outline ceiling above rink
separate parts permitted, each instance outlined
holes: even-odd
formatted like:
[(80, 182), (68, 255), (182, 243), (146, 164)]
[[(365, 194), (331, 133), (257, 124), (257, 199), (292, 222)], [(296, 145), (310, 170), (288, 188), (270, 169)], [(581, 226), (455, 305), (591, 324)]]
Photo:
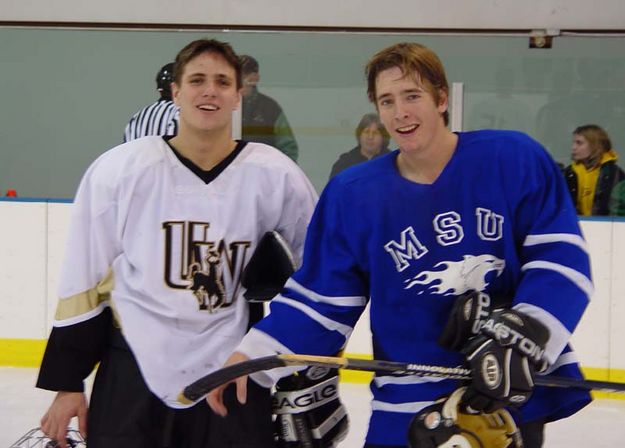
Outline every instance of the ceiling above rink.
[(625, 22), (625, 10), (622, 6), (622, 0), (603, 0), (598, 8), (596, 3), (585, 0), (480, 0), (459, 1), (455, 0), (394, 0), (390, 3), (376, 0), (263, 0), (186, 0), (183, 4), (166, 0), (108, 0), (105, 4), (80, 0), (60, 0), (56, 2), (12, 0), (0, 0), (0, 25), (10, 26), (14, 23), (24, 22), (31, 26), (34, 22), (75, 24), (132, 24), (150, 27), (161, 25), (175, 25), (217, 27), (243, 27), (364, 28), (434, 30), (517, 30), (540, 29), (569, 30), (623, 30)]

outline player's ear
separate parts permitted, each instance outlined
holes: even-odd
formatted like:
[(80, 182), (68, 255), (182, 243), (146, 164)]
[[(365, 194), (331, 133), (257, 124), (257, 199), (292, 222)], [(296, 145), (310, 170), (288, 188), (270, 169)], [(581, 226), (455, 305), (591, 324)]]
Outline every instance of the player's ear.
[(171, 87), (172, 99), (177, 106), (179, 106), (178, 99), (177, 101), (180, 91), (180, 89), (176, 82), (175, 81), (171, 83)]
[(438, 105), (437, 109), (441, 114), (447, 111), (448, 110), (448, 106), (449, 98), (447, 91), (443, 89), (439, 89), (438, 94)]
[(239, 110), (241, 106), (242, 96), (242, 88), (239, 88), (237, 92), (237, 101), (234, 106), (233, 109), (234, 110)]

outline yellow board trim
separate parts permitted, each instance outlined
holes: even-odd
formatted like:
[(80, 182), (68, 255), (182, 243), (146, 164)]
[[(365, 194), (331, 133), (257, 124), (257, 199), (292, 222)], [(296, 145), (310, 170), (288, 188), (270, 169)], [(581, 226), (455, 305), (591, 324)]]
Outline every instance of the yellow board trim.
[[(344, 370), (339, 370), (340, 380), (344, 382), (350, 383), (369, 384), (373, 377), (373, 372), (358, 371)], [(343, 353), (342, 356), (348, 358), (371, 360), (373, 359), (373, 355), (350, 353)]]
[(39, 367), (41, 363), (47, 340), (43, 339), (0, 339), (0, 366), (23, 367)]
[[(43, 339), (0, 339), (0, 366), (19, 367), (28, 367), (37, 368), (40, 366), (47, 340)], [(625, 369), (615, 369), (584, 367), (582, 369), (586, 378), (592, 380), (621, 382), (625, 383)], [(373, 378), (373, 373), (360, 371), (340, 370), (340, 377), (341, 381), (348, 383), (368, 384)], [(593, 397), (625, 400), (625, 394), (618, 393), (593, 392)], [(352, 353), (344, 353), (344, 357), (359, 359), (373, 359), (372, 355)]]
[[(596, 368), (588, 367), (582, 367), (582, 370), (585, 377), (590, 380), (609, 381), (625, 383), (625, 369), (619, 369)], [(625, 393), (592, 392), (593, 398), (604, 399), (612, 399), (625, 400)]]

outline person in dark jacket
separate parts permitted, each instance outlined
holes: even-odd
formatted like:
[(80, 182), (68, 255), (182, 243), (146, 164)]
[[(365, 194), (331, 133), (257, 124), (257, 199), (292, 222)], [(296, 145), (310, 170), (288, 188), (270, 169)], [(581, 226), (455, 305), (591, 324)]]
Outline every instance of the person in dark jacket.
[(349, 151), (342, 153), (332, 167), (330, 178), (349, 167), (389, 152), (388, 146), (390, 138), (376, 113), (366, 113), (361, 119), (355, 131), (355, 134), (358, 145)]
[(617, 216), (625, 216), (625, 181), (620, 181), (614, 188), (611, 195), (610, 204), (610, 215)]
[(272, 98), (258, 91), (258, 85), (260, 78), (258, 61), (250, 55), (242, 55), (240, 58), (243, 78), (242, 99), (242, 139), (246, 141), (263, 143), (275, 147), (292, 159), (297, 162), (298, 154), (298, 146), (288, 121), (281, 106)]
[(573, 163), (564, 169), (564, 173), (570, 193), (579, 215), (586, 216), (605, 216), (625, 210), (625, 196), (621, 194), (619, 199), (618, 192), (622, 190), (623, 185), (615, 189), (618, 184), (625, 181), (625, 173), (617, 164), (618, 157), (612, 146), (611, 141), (606, 131), (599, 126), (592, 124), (576, 127), (573, 133), (572, 156)]

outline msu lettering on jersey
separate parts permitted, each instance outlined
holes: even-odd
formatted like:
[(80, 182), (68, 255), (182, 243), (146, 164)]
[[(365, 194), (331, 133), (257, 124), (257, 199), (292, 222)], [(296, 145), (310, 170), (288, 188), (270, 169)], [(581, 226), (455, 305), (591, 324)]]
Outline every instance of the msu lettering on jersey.
[[(593, 291), (588, 256), (567, 188), (556, 164), (539, 144), (522, 133), (503, 131), (478, 131), (458, 134), (458, 145), (451, 159), (433, 184), (418, 184), (401, 177), (396, 166), (397, 151), (349, 169), (332, 179), (323, 193), (308, 231), (303, 265), (287, 283), (284, 292), (271, 302), (271, 313), (246, 336), (238, 349), (253, 357), (284, 351), (321, 355), (335, 354), (344, 346), (367, 303), (371, 301), (371, 329), (375, 359), (457, 367), (464, 360), (461, 354), (441, 348), (437, 343), (457, 296), (471, 290), (489, 293), (495, 307), (507, 304), (547, 325), (552, 335), (544, 353), (558, 375), (580, 377), (577, 361), (566, 344)], [(414, 377), (400, 377), (377, 374), (372, 381), (372, 413), (367, 440), (369, 444), (406, 445), (405, 434), (412, 415), (457, 387), (456, 381)], [(521, 413), (523, 419), (555, 419), (568, 415), (589, 401), (586, 392), (538, 388)], [(254, 376), (259, 382), (268, 384), (274, 373), (268, 372)], [(307, 336), (292, 338), (293, 333)]]
[[(207, 184), (179, 160), (162, 137), (147, 137), (118, 146), (99, 157), (87, 171), (80, 185), (73, 208), (72, 236), (61, 275), (59, 288), (61, 312), (54, 322), (54, 327), (68, 327), (96, 317), (105, 305), (112, 308), (150, 390), (171, 407), (182, 407), (176, 397), (183, 386), (220, 367), (246, 332), (249, 310), (240, 281), (243, 270), (260, 239), (267, 231), (277, 230), (291, 246), (295, 255), (301, 254), (306, 226), (316, 203), (316, 192), (299, 167), (276, 149), (261, 144), (238, 142), (236, 158), (216, 177)], [(110, 295), (108, 302), (97, 303), (89, 298), (101, 296), (105, 286)], [(243, 183), (250, 188), (236, 188)]]

